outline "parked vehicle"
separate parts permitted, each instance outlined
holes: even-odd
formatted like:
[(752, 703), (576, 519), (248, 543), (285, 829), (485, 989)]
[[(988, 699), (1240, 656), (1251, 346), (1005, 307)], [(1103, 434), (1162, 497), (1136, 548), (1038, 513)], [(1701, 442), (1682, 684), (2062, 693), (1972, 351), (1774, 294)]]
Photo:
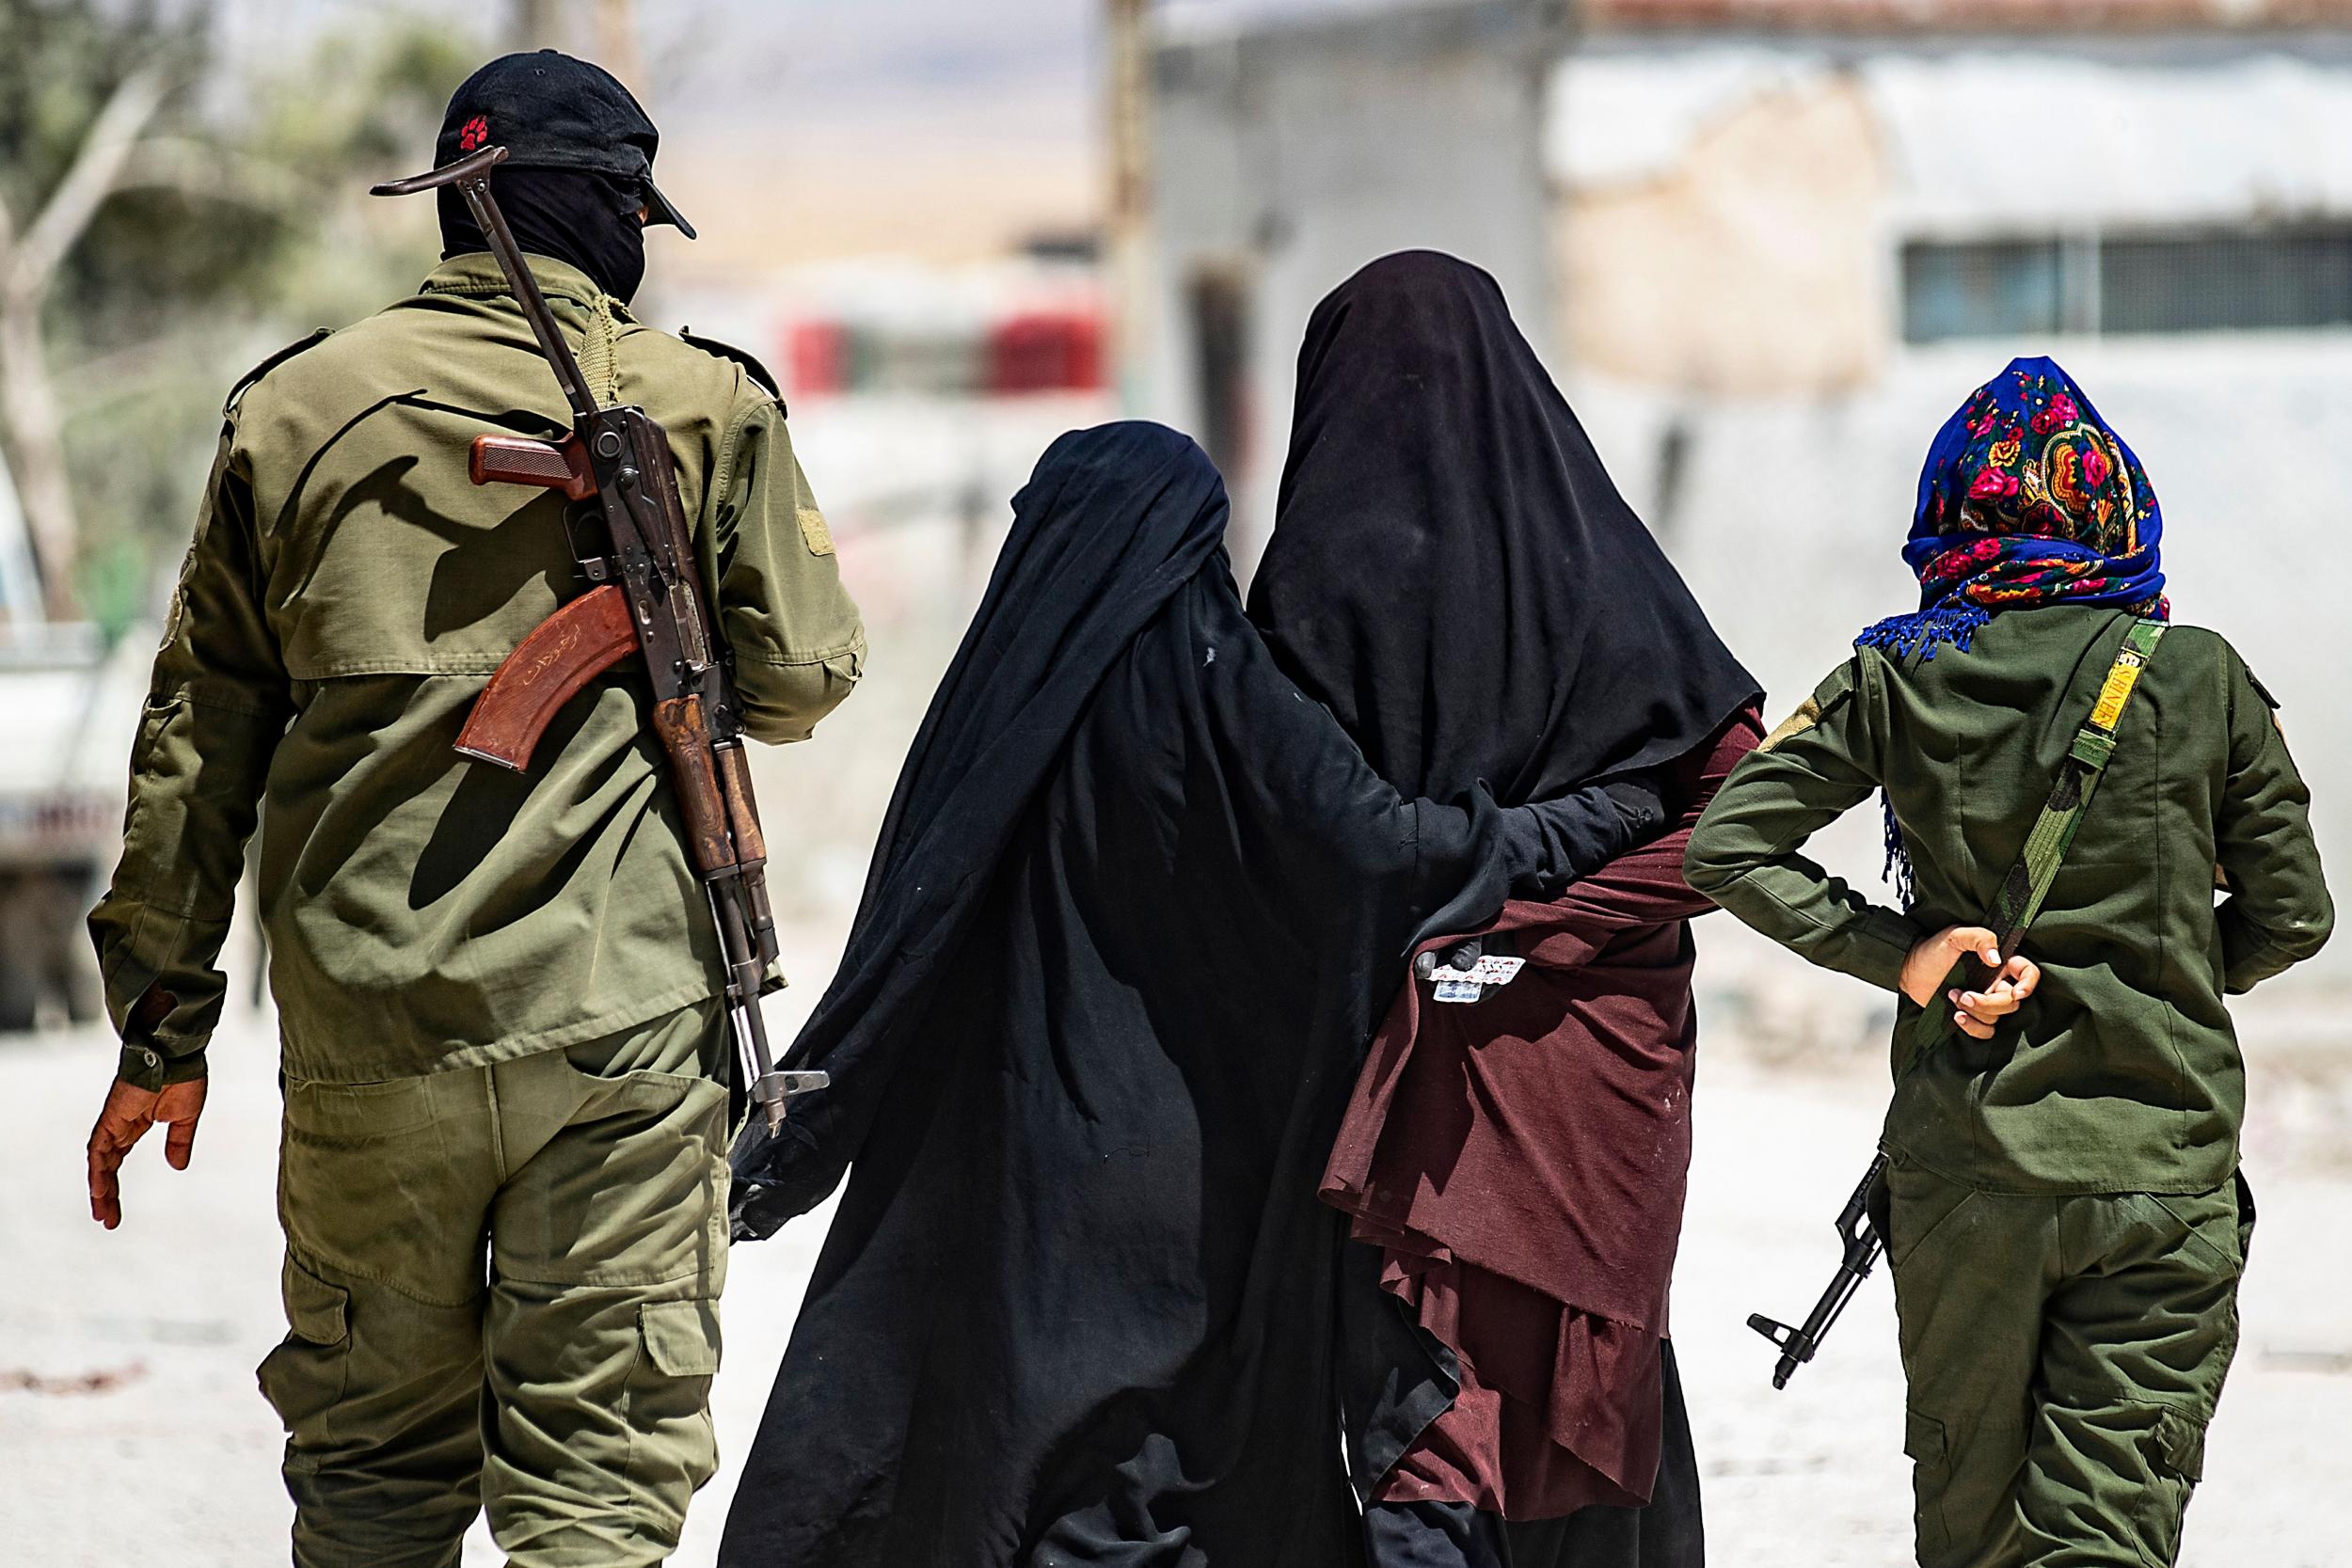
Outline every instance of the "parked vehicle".
[(90, 626), (35, 626), (0, 630), (0, 712), (7, 715), (9, 744), (0, 750), (0, 1031), (24, 1030), (50, 1017), (78, 1022), (94, 1020), (102, 1010), (99, 979), (81, 926), (119, 846), (129, 748), (140, 708), (147, 661), (143, 640), (126, 637), (110, 654)]

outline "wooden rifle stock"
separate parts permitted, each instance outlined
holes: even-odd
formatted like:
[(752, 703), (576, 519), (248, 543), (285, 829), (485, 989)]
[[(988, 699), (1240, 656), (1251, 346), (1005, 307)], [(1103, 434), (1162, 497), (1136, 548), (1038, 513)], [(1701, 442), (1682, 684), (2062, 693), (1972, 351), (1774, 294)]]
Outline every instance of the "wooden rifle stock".
[(461, 753), (516, 770), (526, 768), (538, 742), (558, 709), (590, 682), (636, 649), (640, 643), (626, 594), (616, 586), (605, 583), (568, 602), (533, 630), (501, 665), (473, 705), (455, 743)]

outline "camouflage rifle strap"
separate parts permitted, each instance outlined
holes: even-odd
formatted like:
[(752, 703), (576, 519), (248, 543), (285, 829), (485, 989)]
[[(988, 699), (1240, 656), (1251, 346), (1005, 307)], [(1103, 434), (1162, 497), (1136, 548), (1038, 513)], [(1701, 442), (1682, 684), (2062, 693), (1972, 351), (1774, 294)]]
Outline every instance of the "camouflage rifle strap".
[[(2133, 624), (2108, 673), (2093, 708), (2071, 744), (2049, 798), (2018, 859), (2006, 875), (1984, 923), (1994, 931), (2003, 961), (2014, 957), (2042, 906), (2115, 747), (2117, 732), (2142, 671), (2169, 628), (2165, 622), (2138, 618)], [(1927, 1036), (1898, 1078), (1905, 1077), (1953, 1027), (1945, 1008), (1932, 1006), (1922, 1013), (1922, 1032)]]
[(1990, 912), (1988, 923), (1996, 933), (2003, 959), (2013, 957), (2042, 905), (2116, 745), (2116, 734), (2143, 669), (2169, 627), (2163, 621), (2135, 620), (2111, 667), (2090, 715), (2075, 736), (2050, 796), (2018, 860), (2006, 876)]

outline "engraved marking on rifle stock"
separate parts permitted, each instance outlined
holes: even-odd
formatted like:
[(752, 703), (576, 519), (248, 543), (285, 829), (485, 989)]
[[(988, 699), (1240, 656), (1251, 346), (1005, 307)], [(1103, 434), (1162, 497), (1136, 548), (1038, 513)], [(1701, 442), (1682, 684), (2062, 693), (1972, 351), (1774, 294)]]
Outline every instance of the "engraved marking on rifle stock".
[(559, 627), (559, 635), (532, 661), (524, 674), (526, 684), (533, 683), (552, 669), (566, 661), (579, 645), (581, 635), (577, 626), (567, 623)]

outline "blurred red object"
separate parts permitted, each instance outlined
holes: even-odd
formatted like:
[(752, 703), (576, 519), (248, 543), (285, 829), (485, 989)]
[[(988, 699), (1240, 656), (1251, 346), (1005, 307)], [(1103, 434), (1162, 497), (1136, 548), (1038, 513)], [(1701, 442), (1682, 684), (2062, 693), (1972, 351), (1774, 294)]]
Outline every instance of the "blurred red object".
[(1041, 310), (1014, 314), (994, 325), (988, 335), (984, 390), (990, 397), (1063, 391), (1094, 391), (1104, 388), (1103, 321), (1098, 313), (1074, 310)]
[(791, 393), (798, 395), (835, 394), (848, 390), (850, 372), (850, 332), (842, 322), (824, 320), (805, 320), (793, 323), (786, 332), (787, 362)]

